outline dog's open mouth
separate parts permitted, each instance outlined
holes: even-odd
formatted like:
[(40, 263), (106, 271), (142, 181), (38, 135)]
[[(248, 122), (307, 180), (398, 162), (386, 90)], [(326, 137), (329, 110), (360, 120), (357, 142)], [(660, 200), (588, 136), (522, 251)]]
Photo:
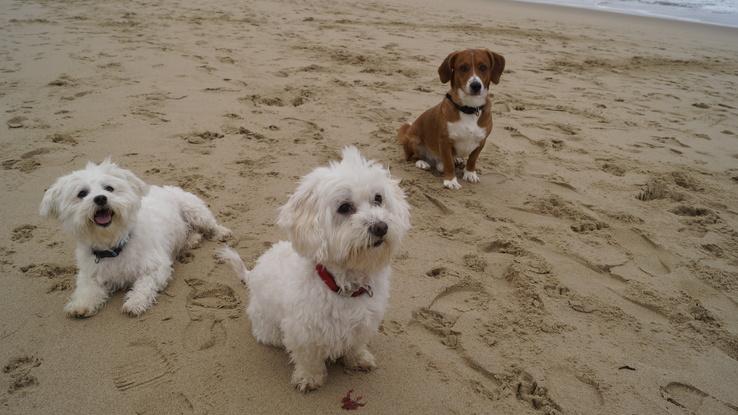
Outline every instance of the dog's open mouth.
[(102, 227), (106, 227), (111, 224), (114, 213), (113, 211), (107, 208), (103, 208), (96, 211), (93, 220), (95, 224)]
[(381, 240), (378, 240), (372, 244), (372, 247), (378, 247), (384, 243), (384, 239), (379, 239)]

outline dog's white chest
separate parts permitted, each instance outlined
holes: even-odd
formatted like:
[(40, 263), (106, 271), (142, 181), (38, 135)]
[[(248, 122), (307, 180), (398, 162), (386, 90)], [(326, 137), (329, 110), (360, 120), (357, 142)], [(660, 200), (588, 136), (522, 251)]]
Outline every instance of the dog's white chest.
[(447, 129), (449, 137), (453, 142), (457, 156), (462, 157), (466, 157), (479, 146), (480, 142), (487, 136), (487, 132), (485, 128), (479, 127), (477, 123), (479, 116), (472, 114), (467, 114), (461, 113), (459, 121), (447, 123)]

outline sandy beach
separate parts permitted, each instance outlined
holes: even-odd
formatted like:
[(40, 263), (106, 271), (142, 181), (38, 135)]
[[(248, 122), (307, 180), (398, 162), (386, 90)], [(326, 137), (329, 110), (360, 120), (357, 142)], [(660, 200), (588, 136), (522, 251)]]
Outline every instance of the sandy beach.
[[(0, 0), (0, 119), (1, 175), (0, 414), (230, 414), (343, 413), (340, 400), (351, 389), (367, 403), (357, 414), (738, 414), (738, 111), (738, 30), (562, 7), (491, 0), (371, 2), (312, 1), (41, 1)], [(250, 266), (269, 245), (285, 237), (274, 224), (276, 213), (303, 174), (332, 159), (349, 143), (391, 168), (411, 202), (413, 227), (393, 265), (392, 298), (380, 332), (370, 344), (380, 367), (369, 374), (346, 372), (340, 364), (331, 364), (326, 386), (304, 396), (289, 386), (291, 368), (285, 351), (256, 344), (244, 311), (248, 293), (228, 267), (213, 261), (214, 241), (180, 255), (171, 283), (150, 311), (135, 319), (121, 313), (122, 293), (116, 294), (98, 315), (82, 320), (67, 319), (62, 310), (75, 284), (74, 239), (37, 214), (43, 192), (58, 176), (109, 156), (150, 183), (178, 185), (202, 197), (235, 237), (230, 243)], [(494, 128), (478, 163), (482, 182), (454, 191), (443, 189), (440, 178), (405, 161), (394, 130), (441, 100), (448, 87), (440, 83), (436, 70), (449, 51), (484, 46), (505, 56), (507, 64), (499, 85), (493, 87)]]

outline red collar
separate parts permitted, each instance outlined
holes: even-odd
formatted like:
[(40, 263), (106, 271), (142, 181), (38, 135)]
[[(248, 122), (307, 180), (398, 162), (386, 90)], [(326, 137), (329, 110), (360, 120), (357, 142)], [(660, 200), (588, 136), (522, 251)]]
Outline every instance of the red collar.
[[(316, 264), (315, 269), (321, 279), (330, 290), (336, 293), (341, 294), (341, 290), (336, 283), (333, 275), (321, 264)], [(361, 287), (349, 295), (352, 297), (357, 297), (366, 294), (372, 297), (373, 293), (370, 286), (365, 287)]]

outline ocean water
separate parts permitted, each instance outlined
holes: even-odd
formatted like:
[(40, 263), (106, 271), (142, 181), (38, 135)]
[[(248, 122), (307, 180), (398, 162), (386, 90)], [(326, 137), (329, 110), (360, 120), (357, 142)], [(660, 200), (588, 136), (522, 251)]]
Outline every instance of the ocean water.
[(521, 0), (523, 1), (552, 4), (595, 9), (631, 14), (657, 17), (670, 19), (691, 21), (724, 26), (738, 27), (738, 0)]

